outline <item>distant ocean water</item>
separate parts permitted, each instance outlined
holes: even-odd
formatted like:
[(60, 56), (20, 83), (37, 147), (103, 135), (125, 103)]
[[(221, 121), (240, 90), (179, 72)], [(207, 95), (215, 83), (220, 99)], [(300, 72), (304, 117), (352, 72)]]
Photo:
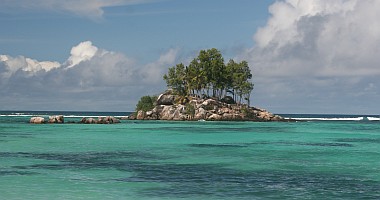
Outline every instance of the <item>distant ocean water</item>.
[(380, 125), (379, 116), (373, 115), (283, 115), (281, 116), (307, 120), (303, 122), (284, 123), (280, 122), (180, 122), (158, 121), (123, 121), (119, 124), (106, 125), (70, 124), (50, 124), (36, 125), (27, 123), (31, 116), (46, 116), (63, 113), (66, 121), (77, 121), (84, 116), (125, 116), (131, 113), (61, 112), (0, 111), (0, 199), (380, 199)]

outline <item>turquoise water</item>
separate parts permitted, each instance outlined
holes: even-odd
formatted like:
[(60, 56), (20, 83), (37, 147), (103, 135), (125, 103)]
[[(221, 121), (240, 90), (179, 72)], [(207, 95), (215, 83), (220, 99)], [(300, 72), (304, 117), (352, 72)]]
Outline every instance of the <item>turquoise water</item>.
[(24, 116), (1, 116), (0, 121), (0, 199), (323, 199), (380, 199), (380, 121), (319, 121), (288, 123), (218, 122), (176, 122), (154, 121), (124, 121), (120, 124), (104, 125), (64, 124), (51, 124), (35, 125), (26, 123), (30, 117)]

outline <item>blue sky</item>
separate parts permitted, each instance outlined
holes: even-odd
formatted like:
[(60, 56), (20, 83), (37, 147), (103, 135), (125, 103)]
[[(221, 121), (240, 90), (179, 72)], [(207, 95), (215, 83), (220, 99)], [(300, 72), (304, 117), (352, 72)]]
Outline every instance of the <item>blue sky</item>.
[(2, 27), (0, 34), (0, 110), (66, 110), (111, 111), (133, 111), (136, 103), (142, 95), (157, 94), (166, 88), (162, 76), (169, 67), (181, 62), (188, 63), (201, 49), (218, 48), (227, 59), (247, 60), (254, 74), (253, 81), (255, 88), (252, 94), (252, 105), (265, 108), (276, 113), (330, 113), (353, 114), (379, 114), (380, 82), (379, 54), (380, 50), (380, 1), (372, 0), (304, 0), (262, 0), (258, 1), (246, 0), (71, 0), (64, 1), (54, 0), (2, 0), (0, 10), (0, 20)]
[(2, 52), (11, 55), (22, 55), (40, 60), (54, 60), (62, 62), (68, 58), (68, 52), (72, 47), (80, 42), (88, 40), (105, 49), (124, 53), (134, 57), (138, 57), (143, 62), (152, 61), (164, 50), (175, 47), (197, 50), (206, 48), (215, 47), (229, 51), (234, 48), (249, 47), (253, 44), (252, 36), (258, 26), (264, 25), (268, 16), (268, 7), (274, 0), (253, 1), (247, 0), (239, 0), (239, 4), (230, 0), (165, 0), (136, 4), (101, 8), (105, 12), (100, 16), (87, 16), (83, 14), (51, 9), (37, 8), (21, 8), (15, 3), (11, 8), (15, 11), (5, 10), (0, 14), (2, 23), (7, 28), (1, 31)]

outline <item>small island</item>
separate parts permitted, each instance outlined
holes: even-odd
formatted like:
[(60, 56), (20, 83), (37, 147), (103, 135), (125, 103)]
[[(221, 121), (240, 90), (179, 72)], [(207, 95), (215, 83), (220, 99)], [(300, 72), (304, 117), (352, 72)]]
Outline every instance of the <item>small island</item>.
[(254, 84), (250, 81), (253, 77), (247, 61), (237, 62), (231, 59), (226, 65), (219, 50), (214, 49), (201, 50), (197, 58), (194, 58), (188, 66), (181, 63), (169, 68), (168, 73), (163, 76), (168, 88), (164, 93), (156, 96), (142, 96), (136, 106), (136, 112), (131, 115), (129, 119), (148, 120), (164, 120), (187, 121), (196, 120), (201, 121), (205, 120), (210, 121), (291, 121), (262, 109), (250, 106), (250, 98)]

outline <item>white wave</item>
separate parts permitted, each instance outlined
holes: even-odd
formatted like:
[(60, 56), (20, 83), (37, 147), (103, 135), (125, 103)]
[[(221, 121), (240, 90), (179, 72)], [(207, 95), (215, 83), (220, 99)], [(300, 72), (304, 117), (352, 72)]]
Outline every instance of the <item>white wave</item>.
[(380, 117), (368, 117), (366, 118), (370, 121), (380, 121)]
[(23, 114), (12, 114), (6, 115), (2, 114), (1, 116), (0, 114), (0, 117), (30, 117), (35, 116), (37, 115)]
[(98, 117), (103, 117), (101, 116), (93, 116), (87, 115), (89, 116), (79, 115), (66, 115), (68, 116), (64, 116), (64, 118), (86, 118), (93, 117), (91, 118)]
[[(85, 116), (73, 115), (69, 115), (67, 116), (63, 116), (66, 118), (90, 118), (90, 117), (94, 118), (99, 117), (107, 117), (111, 115), (98, 116), (100, 115), (89, 115)], [(129, 116), (114, 116), (112, 117), (119, 118), (124, 118)]]
[[(0, 117), (32, 117), (36, 116), (45, 117), (54, 116), (52, 115), (47, 115), (41, 114), (43, 115), (33, 114), (1, 114)], [(64, 118), (90, 118), (90, 117), (94, 118), (101, 117), (106, 117), (110, 115), (105, 116), (95, 115), (64, 115)], [(124, 118), (129, 116), (115, 116), (113, 117), (120, 118)]]
[(297, 120), (314, 121), (359, 121), (364, 120), (364, 117), (351, 117), (347, 118), (290, 118), (293, 119)]

